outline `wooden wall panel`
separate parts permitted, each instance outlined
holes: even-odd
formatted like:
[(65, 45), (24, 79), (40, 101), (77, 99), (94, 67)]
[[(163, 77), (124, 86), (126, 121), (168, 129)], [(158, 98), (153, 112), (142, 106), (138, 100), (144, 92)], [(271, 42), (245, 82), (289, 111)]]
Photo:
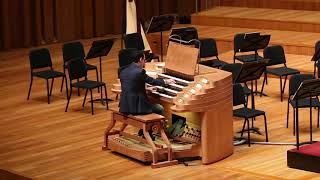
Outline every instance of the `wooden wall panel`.
[(143, 18), (145, 20), (151, 19), (153, 15), (154, 16), (160, 15), (159, 14), (159, 0), (136, 0), (137, 10), (137, 16)]
[(41, 29), (43, 36), (45, 42), (48, 43), (54, 42), (56, 40), (55, 23), (55, 4), (54, 0), (44, 0), (46, 1), (41, 1), (40, 10), (42, 11), (39, 13), (43, 14), (40, 16), (41, 20), (41, 25), (42, 23)]
[[(33, 18), (32, 25), (32, 35), (33, 43), (30, 45), (34, 45), (45, 44), (44, 36), (43, 35), (43, 31), (45, 31), (46, 30), (50, 31), (46, 28), (43, 30), (43, 25), (44, 27), (42, 20), (43, 19), (42, 14), (42, 5), (41, 0), (33, 0), (32, 8), (32, 20)], [(55, 29), (54, 30), (55, 32)]]
[[(125, 19), (125, 4), (126, 0), (22, 0), (0, 0), (0, 50), (12, 49), (13, 48), (27, 47), (58, 42), (63, 42), (81, 39), (82, 38), (89, 38), (103, 36), (109, 34), (118, 34), (122, 32), (123, 27), (122, 23)], [(176, 13), (180, 15), (188, 15), (195, 12), (195, 0), (135, 0), (137, 4), (138, 12), (139, 17), (144, 20), (149, 20), (153, 16), (161, 14)]]
[(104, 35), (107, 31), (107, 28), (105, 22), (108, 22), (108, 17), (110, 22), (111, 18), (106, 16), (107, 10), (106, 12), (106, 8), (109, 4), (109, 8), (108, 11), (112, 11), (112, 4), (110, 4), (110, 0), (95, 0), (94, 6), (95, 10), (95, 15), (94, 32), (96, 36), (100, 36)]
[(56, 0), (56, 10), (55, 10), (57, 30), (57, 39), (61, 41), (69, 41), (80, 38), (77, 33), (80, 30), (76, 28), (76, 4), (75, 0), (67, 0), (69, 1), (61, 0)]
[(4, 1), (0, 1), (1, 7), (0, 13), (1, 13), (0, 19), (2, 20), (0, 22), (1, 24), (0, 28), (1, 30), (0, 38), (1, 42), (1, 49), (6, 49), (10, 47), (10, 41), (9, 36), (10, 38), (9, 29), (9, 24), (8, 17), (9, 19), (8, 12), (8, 1), (2, 0)]
[(159, 0), (159, 4), (160, 2), (159, 7), (160, 5), (159, 9), (159, 13), (162, 14), (171, 14), (176, 13), (177, 7), (177, 1), (167, 0)]
[(80, 29), (81, 29), (82, 38), (89, 38), (94, 36), (93, 25), (94, 16), (93, 15), (94, 11), (93, 2), (90, 0), (80, 0), (80, 8), (81, 16), (80, 18), (82, 21)]
[[(179, 15), (184, 16), (189, 15), (195, 12), (196, 10), (196, 6), (195, 2), (197, 1), (194, 0), (177, 0), (177, 9), (178, 9), (177, 11)], [(198, 4), (198, 7), (200, 7), (199, 5), (201, 4)], [(198, 2), (200, 2), (199, 0)]]

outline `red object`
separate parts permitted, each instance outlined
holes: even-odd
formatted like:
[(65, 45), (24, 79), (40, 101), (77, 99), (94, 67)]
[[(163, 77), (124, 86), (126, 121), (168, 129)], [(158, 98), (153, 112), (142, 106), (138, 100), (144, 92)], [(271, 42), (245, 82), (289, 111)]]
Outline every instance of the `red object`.
[(318, 143), (309, 144), (311, 145), (306, 145), (299, 147), (299, 150), (298, 150), (295, 148), (296, 149), (288, 150), (295, 153), (305, 154), (309, 155), (316, 156), (320, 157), (320, 142), (316, 142)]

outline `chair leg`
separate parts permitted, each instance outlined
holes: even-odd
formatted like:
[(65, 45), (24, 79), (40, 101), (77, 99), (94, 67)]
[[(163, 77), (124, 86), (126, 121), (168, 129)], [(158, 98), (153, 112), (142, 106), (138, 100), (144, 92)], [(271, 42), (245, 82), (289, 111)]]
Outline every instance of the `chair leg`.
[(67, 98), (68, 96), (68, 84), (66, 76), (64, 76), (63, 79), (65, 78), (66, 92)]
[(91, 109), (92, 115), (94, 115), (93, 102), (92, 89), (90, 89), (91, 103)]
[[(62, 92), (63, 88), (64, 78), (65, 80), (66, 76), (63, 76), (62, 83), (61, 82), (60, 92)], [(63, 71), (65, 75), (65, 68), (63, 66)], [(66, 80), (67, 82), (67, 79)], [(66, 87), (67, 89), (67, 86)]]
[[(78, 96), (80, 96), (80, 88), (76, 88), (79, 90), (77, 90), (78, 92)], [(77, 82), (79, 82), (79, 79), (77, 79)]]
[(284, 94), (285, 89), (288, 76), (285, 76), (285, 79), (282, 91), (283, 96)]
[(295, 111), (296, 111), (294, 107), (293, 109), (293, 134), (295, 137), (295, 128), (296, 116)]
[(72, 87), (70, 87), (70, 95), (67, 95), (67, 104), (65, 110), (66, 113), (69, 105), (69, 104), (72, 94)]
[[(314, 61), (314, 69), (313, 74), (315, 78), (316, 72), (316, 61)], [(318, 78), (319, 78), (319, 77), (318, 76)]]
[(248, 146), (250, 147), (251, 146), (250, 133), (250, 123), (249, 119), (246, 118), (247, 124), (248, 122), (247, 126), (248, 132), (247, 130), (248, 136)]
[(288, 98), (287, 111), (287, 117), (286, 128), (288, 128), (289, 124), (289, 100)]
[(27, 100), (29, 100), (30, 95), (33, 81), (33, 76), (31, 76), (31, 79), (28, 92)]
[(88, 91), (88, 90), (87, 88), (85, 94), (84, 99), (82, 105), (82, 107), (84, 107), (87, 95)]
[(52, 95), (52, 91), (54, 82), (54, 78), (52, 78), (50, 90), (50, 95), (49, 93), (50, 97)]
[[(314, 141), (311, 139), (313, 139), (312, 136), (312, 107), (310, 102), (310, 110), (309, 108), (310, 112), (310, 142)], [(310, 101), (311, 101), (311, 100), (310, 99)]]
[[(103, 90), (102, 92), (103, 89), (102, 86), (97, 88), (100, 89), (101, 87), (100, 94), (101, 103), (104, 105), (103, 92), (102, 94)], [(107, 98), (106, 96), (106, 101), (108, 101)]]
[(266, 115), (264, 113), (264, 119), (265, 127), (266, 141), (267, 143), (268, 141), (268, 136), (267, 123)]
[(265, 72), (264, 77), (263, 84), (262, 85), (260, 97), (262, 97), (263, 92), (265, 83), (266, 83), (267, 76)]
[(255, 80), (255, 92), (259, 91), (256, 89), (258, 89), (257, 84), (257, 80)]
[(242, 129), (241, 133), (241, 137), (243, 137), (243, 133), (245, 130), (245, 128), (247, 120), (245, 119)]
[(281, 97), (281, 101), (282, 103), (283, 99), (286, 83), (287, 79), (288, 76), (285, 76), (285, 78), (284, 83), (282, 88), (282, 79), (280, 75), (280, 83)]
[(281, 103), (283, 100), (282, 87), (282, 77), (280, 75), (280, 95)]
[(107, 92), (106, 85), (104, 85), (105, 94), (106, 100), (106, 104), (107, 110), (109, 110), (108, 99)]
[[(95, 71), (96, 69), (96, 77), (98, 83), (99, 81), (98, 69), (96, 67)], [(100, 86), (98, 89), (98, 92), (100, 92)], [(102, 78), (100, 81), (102, 82)], [(102, 73), (102, 72), (101, 71), (101, 73)], [(102, 92), (102, 89), (101, 90)]]
[(319, 121), (320, 111), (320, 107), (318, 107), (318, 121), (317, 126), (319, 129)]
[(49, 85), (48, 79), (46, 79), (47, 89), (47, 94), (48, 104), (50, 104), (50, 98)]
[(266, 76), (266, 85), (268, 85), (268, 79), (267, 74), (265, 74)]

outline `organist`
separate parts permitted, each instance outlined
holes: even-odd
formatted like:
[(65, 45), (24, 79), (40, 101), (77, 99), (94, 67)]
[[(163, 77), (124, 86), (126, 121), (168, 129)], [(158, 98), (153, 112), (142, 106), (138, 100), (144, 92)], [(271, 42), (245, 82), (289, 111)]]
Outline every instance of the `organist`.
[[(121, 84), (121, 97), (119, 107), (120, 105), (120, 112), (128, 114), (145, 114), (152, 113), (163, 114), (164, 109), (163, 109), (162, 105), (158, 104), (151, 104), (148, 99), (146, 92), (146, 83), (155, 86), (163, 86), (174, 83), (176, 82), (172, 79), (156, 79), (148, 76), (143, 68), (145, 67), (145, 58), (144, 51), (137, 50), (128, 51), (128, 57), (133, 62), (129, 64), (120, 68), (119, 76)], [(152, 87), (148, 90), (154, 91), (156, 87)]]

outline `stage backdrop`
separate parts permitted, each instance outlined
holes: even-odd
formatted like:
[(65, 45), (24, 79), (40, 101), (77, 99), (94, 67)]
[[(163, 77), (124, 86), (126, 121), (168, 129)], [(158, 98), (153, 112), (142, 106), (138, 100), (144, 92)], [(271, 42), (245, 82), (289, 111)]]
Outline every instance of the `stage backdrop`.
[[(122, 23), (125, 12), (125, 4), (126, 0), (0, 0), (0, 50), (24, 47), (28, 47), (57, 42), (63, 42), (87, 38), (98, 37), (110, 34), (118, 34), (122, 33), (123, 29)], [(195, 4), (196, 0), (136, 0), (138, 12), (138, 18), (148, 19), (155, 15), (174, 13), (181, 15), (188, 15), (195, 12)], [(199, 8), (205, 8), (204, 0), (199, 0)]]

